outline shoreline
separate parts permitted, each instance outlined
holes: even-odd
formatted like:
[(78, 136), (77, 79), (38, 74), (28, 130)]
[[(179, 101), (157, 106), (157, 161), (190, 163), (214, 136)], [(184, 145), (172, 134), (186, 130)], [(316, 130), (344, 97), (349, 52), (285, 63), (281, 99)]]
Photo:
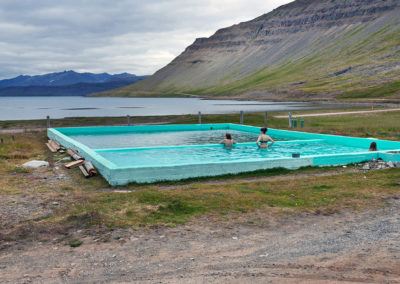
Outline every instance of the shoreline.
[[(226, 107), (223, 103), (215, 104), (211, 102), (199, 104), (198, 109), (204, 115), (226, 115), (237, 114), (241, 107), (245, 114), (266, 112), (270, 113), (307, 111), (320, 110), (351, 109), (356, 110), (362, 108), (393, 108), (400, 107), (400, 103), (378, 102), (379, 103), (365, 102), (345, 102), (329, 100), (310, 101), (304, 100), (256, 100), (240, 98), (216, 98), (198, 97), (193, 99), (209, 101), (227, 101)], [(124, 107), (117, 105), (122, 102), (114, 102), (115, 105), (109, 107), (103, 102), (99, 102), (91, 107), (91, 102), (83, 101), (80, 108), (77, 100), (78, 106), (73, 108), (68, 105), (68, 101), (69, 95), (62, 100), (54, 102), (55, 106), (46, 107), (49, 111), (43, 110), (43, 117), (37, 117), (42, 114), (37, 111), (38, 106), (28, 110), (32, 118), (9, 118), (5, 116), (0, 122), (7, 123), (12, 123), (18, 121), (44, 120), (48, 114), (52, 120), (57, 119), (70, 119), (86, 117), (95, 118), (122, 118), (127, 116), (144, 118), (149, 117), (167, 117), (187, 115), (198, 115), (198, 111), (195, 110), (197, 103), (192, 101), (187, 105), (187, 111), (183, 112), (184, 108), (180, 107), (171, 111), (171, 113), (162, 114), (156, 114), (160, 106), (156, 97), (154, 102), (150, 101), (142, 102), (143, 106), (137, 106), (128, 108), (143, 109), (134, 113), (129, 113), (130, 111), (126, 110), (124, 115)], [(110, 99), (119, 98), (125, 99), (128, 97), (109, 97)], [(134, 97), (131, 99), (150, 99), (148, 98)], [(183, 99), (185, 98), (171, 97), (171, 99)], [(36, 98), (48, 98), (50, 97), (37, 96)], [(297, 103), (306, 105), (293, 106)], [(22, 97), (7, 97), (13, 99)], [(83, 96), (79, 98), (92, 98)], [(156, 110), (151, 106), (156, 105)], [(23, 97), (27, 99), (33, 97)], [(62, 97), (52, 97), (56, 99)], [(265, 102), (265, 110), (262, 110), (264, 106)], [(71, 114), (70, 110), (74, 110)], [(20, 108), (24, 106), (25, 102)], [(18, 107), (11, 107), (17, 109)], [(72, 113), (75, 111), (79, 113)], [(2, 128), (0, 123), (0, 129)]]

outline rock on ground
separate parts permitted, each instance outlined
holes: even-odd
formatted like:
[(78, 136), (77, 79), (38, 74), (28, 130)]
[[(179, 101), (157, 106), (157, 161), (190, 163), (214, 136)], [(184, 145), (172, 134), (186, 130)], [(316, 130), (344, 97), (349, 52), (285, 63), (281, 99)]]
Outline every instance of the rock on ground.
[(24, 167), (36, 168), (43, 167), (48, 167), (49, 165), (50, 164), (46, 161), (34, 160), (27, 162), (22, 165)]

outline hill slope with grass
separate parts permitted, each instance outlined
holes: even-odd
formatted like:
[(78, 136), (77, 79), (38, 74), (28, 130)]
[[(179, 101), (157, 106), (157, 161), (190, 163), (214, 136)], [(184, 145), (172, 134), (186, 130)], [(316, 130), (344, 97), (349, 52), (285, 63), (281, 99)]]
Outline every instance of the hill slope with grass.
[(125, 96), (195, 95), (199, 96), (264, 99), (400, 99), (400, 1), (393, 0), (297, 0), (250, 21), (219, 30), (209, 38), (199, 38), (182, 53), (166, 66), (147, 79), (136, 84), (100, 94), (100, 95)]

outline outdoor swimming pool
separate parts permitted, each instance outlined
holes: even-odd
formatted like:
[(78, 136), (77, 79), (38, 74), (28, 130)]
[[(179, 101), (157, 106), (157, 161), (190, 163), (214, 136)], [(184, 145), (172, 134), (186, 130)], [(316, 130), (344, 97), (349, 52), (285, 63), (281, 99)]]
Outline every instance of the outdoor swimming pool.
[[(132, 182), (152, 182), (162, 180), (178, 180), (192, 177), (211, 176), (279, 167), (294, 169), (305, 166), (339, 165), (381, 158), (387, 161), (400, 161), (400, 154), (396, 153), (400, 147), (400, 142), (309, 133), (269, 129), (267, 134), (277, 141), (270, 149), (259, 149), (255, 143), (259, 134), (260, 127), (231, 124), (198, 124), (196, 125), (170, 125), (66, 128), (48, 129), (48, 136), (68, 148), (76, 149), (87, 160), (91, 161), (104, 177), (112, 185), (122, 185)], [(218, 144), (228, 131), (238, 143), (230, 149)], [(373, 141), (377, 142), (380, 152), (368, 152), (369, 145)], [(292, 157), (297, 152), (301, 157)]]

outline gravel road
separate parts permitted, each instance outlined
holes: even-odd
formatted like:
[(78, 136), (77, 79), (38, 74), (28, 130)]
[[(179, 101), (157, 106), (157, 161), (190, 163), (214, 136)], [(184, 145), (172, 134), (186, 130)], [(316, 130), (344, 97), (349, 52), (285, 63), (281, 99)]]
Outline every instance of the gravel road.
[(257, 217), (265, 220), (263, 226), (220, 224), (214, 220), (202, 220), (198, 222), (178, 227), (136, 231), (118, 230), (111, 232), (108, 239), (89, 237), (83, 237), (83, 232), (77, 232), (84, 244), (74, 249), (59, 240), (43, 242), (22, 243), (0, 251), (0, 283), (124, 283), (128, 282), (143, 283), (254, 283), (278, 282), (283, 283), (306, 283), (359, 282), (400, 283), (400, 200), (391, 200), (389, 205), (383, 208), (360, 212), (346, 212), (327, 216), (306, 214), (279, 218), (262, 215)]
[[(296, 114), (296, 117), (310, 117), (329, 116), (341, 115), (356, 114), (374, 113), (387, 112), (400, 111), (400, 108), (396, 108), (394, 109), (383, 109), (379, 110), (361, 111), (355, 111), (335, 112), (326, 112), (322, 113), (302, 114)], [(274, 117), (277, 118), (288, 118), (288, 115), (278, 115)]]

